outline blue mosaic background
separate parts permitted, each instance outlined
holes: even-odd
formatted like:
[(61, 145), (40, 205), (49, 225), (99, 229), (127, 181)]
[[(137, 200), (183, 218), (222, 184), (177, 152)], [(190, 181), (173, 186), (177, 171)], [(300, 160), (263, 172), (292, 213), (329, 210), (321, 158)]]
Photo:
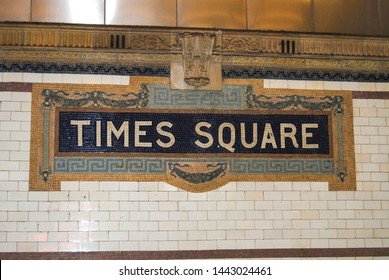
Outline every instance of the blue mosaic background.
[[(235, 129), (232, 133), (228, 128), (223, 130), (223, 143), (233, 142), (233, 154), (329, 154), (330, 144), (328, 128), (328, 115), (321, 115), (295, 114), (291, 115), (283, 114), (239, 114), (235, 113), (225, 114), (211, 114), (207, 113), (197, 114), (182, 113), (128, 112), (112, 112), (100, 110), (88, 112), (59, 111), (58, 124), (59, 152), (68, 153), (158, 153), (169, 154), (173, 153), (186, 154), (190, 153), (231, 154), (230, 150), (222, 145), (218, 129), (220, 125), (227, 122), (233, 125)], [(118, 131), (125, 120), (128, 122), (129, 147), (124, 146), (124, 132), (119, 139), (112, 135), (112, 147), (107, 146), (107, 121), (112, 121)], [(295, 125), (296, 129), (295, 138), (299, 144), (297, 148), (292, 144), (291, 139), (285, 138), (285, 148), (281, 148), (280, 143), (280, 123), (290, 123)], [(175, 139), (175, 144), (167, 149), (156, 144), (158, 139), (164, 143), (168, 143), (169, 139), (165, 136), (158, 134), (156, 127), (162, 120), (174, 124), (171, 128), (162, 129), (171, 133)], [(152, 147), (136, 147), (135, 140), (135, 121), (152, 121), (152, 126), (142, 126), (141, 130), (148, 135), (138, 136), (141, 142), (151, 143)], [(196, 140), (205, 143), (210, 142), (207, 138), (195, 132), (195, 126), (201, 122), (207, 122), (213, 126), (209, 128), (202, 127), (200, 131), (205, 131), (213, 137), (213, 144), (208, 148), (201, 148), (195, 144)], [(261, 148), (265, 123), (271, 123), (277, 148), (268, 143), (265, 148)], [(302, 148), (302, 128), (303, 123), (317, 124), (318, 128), (311, 128), (307, 131), (313, 135), (307, 139), (307, 144), (318, 144), (318, 148)], [(78, 125), (71, 125), (71, 120), (90, 120), (90, 125), (83, 126), (83, 145), (78, 147)], [(247, 144), (253, 141), (253, 132), (257, 136), (257, 144), (251, 149), (245, 147), (241, 142), (241, 136), (244, 133)], [(101, 146), (96, 146), (96, 120), (101, 121)], [(241, 131), (240, 124), (246, 123), (245, 132)], [(257, 123), (257, 131), (253, 131), (253, 123)]]

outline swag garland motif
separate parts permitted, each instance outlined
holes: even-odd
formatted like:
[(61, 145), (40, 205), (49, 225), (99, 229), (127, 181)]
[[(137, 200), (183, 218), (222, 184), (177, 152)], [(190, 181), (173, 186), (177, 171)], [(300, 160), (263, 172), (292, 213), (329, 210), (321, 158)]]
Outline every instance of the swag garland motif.
[(343, 113), (341, 106), (345, 98), (341, 96), (325, 96), (319, 98), (320, 101), (313, 101), (318, 98), (313, 97), (305, 96), (294, 95), (286, 96), (275, 96), (276, 100), (282, 100), (280, 101), (269, 101), (275, 97), (264, 95), (256, 95), (254, 94), (252, 86), (248, 86), (246, 93), (246, 101), (248, 108), (252, 108), (270, 110), (280, 110), (291, 109), (298, 110), (300, 109), (318, 111), (331, 109), (335, 113)]
[[(41, 94), (45, 97), (45, 99), (42, 105), (45, 107), (49, 107), (54, 106), (58, 104), (64, 107), (70, 107), (68, 106), (77, 107), (87, 106), (90, 104), (94, 107), (107, 107), (114, 108), (147, 107), (149, 100), (149, 91), (146, 84), (142, 84), (141, 89), (139, 93), (131, 93), (121, 94), (119, 97), (122, 99), (118, 99), (116, 94), (112, 93), (108, 93), (100, 91), (84, 92), (77, 92), (72, 95), (62, 90), (58, 91), (55, 91), (47, 89), (43, 90)], [(78, 98), (73, 98), (75, 96)]]

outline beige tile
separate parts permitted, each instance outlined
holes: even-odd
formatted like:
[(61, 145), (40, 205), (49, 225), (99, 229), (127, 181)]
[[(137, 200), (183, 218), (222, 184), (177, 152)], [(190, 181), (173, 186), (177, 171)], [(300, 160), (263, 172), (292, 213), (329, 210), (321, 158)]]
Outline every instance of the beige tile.
[(120, 251), (138, 251), (139, 249), (139, 242), (137, 241), (122, 241), (118, 244), (120, 244)]
[(23, 82), (28, 83), (42, 83), (43, 81), (43, 74), (39, 73), (23, 73)]
[[(179, 241), (179, 250), (198, 250), (198, 241)], [(216, 240), (215, 243), (216, 244), (217, 244)]]
[(389, 83), (376, 83), (376, 90), (379, 91), (389, 91)]
[(32, 252), (37, 252), (38, 250), (38, 243), (36, 242), (18, 242), (17, 245), (17, 252), (23, 252), (21, 253)]
[(79, 245), (79, 251), (82, 252), (95, 252), (99, 250), (99, 243), (97, 242), (81, 242)]
[(269, 82), (269, 87), (272, 88), (288, 88), (288, 81), (286, 80), (282, 80), (270, 79)]
[(306, 81), (306, 89), (315, 90), (324, 90), (324, 81)]
[(100, 191), (118, 191), (119, 189), (119, 182), (109, 181), (101, 181), (99, 184)]
[(325, 90), (340, 90), (342, 89), (341, 84), (341, 82), (324, 81), (323, 83), (324, 89)]
[(102, 251), (118, 251), (119, 249), (119, 242), (117, 241), (110, 241), (112, 242), (106, 241), (108, 242), (99, 242), (99, 250)]
[(63, 81), (63, 74), (45, 74), (47, 73), (43, 74), (43, 82), (46, 83), (62, 83)]
[(6, 72), (4, 73), (3, 74), (3, 82), (23, 82), (23, 73), (16, 73), (10, 72)]
[(38, 252), (59, 252), (59, 243), (57, 242), (39, 242), (38, 245)]
[(300, 80), (287, 80), (287, 85), (288, 89), (306, 89), (306, 81)]
[(372, 92), (376, 91), (376, 84), (374, 83), (363, 82), (359, 82), (358, 85), (358, 90), (361, 91), (374, 91)]
[(358, 91), (359, 87), (358, 83), (356, 82), (341, 82), (341, 89), (347, 91)]
[(174, 241), (165, 241), (163, 240), (158, 242), (159, 250), (163, 251), (167, 251), (178, 250), (178, 242)]
[(102, 84), (107, 84), (118, 85), (122, 85), (122, 76), (116, 75), (102, 75), (102, 81), (101, 79)]
[(121, 84), (124, 85), (129, 85), (130, 83), (130, 76), (122, 76), (121, 81), (122, 79)]
[(82, 84), (83, 80), (83, 75), (79, 74), (63, 74), (63, 83), (78, 84)]
[(312, 239), (311, 242), (311, 247), (314, 248), (329, 248), (329, 239), (323, 238), (319, 238), (321, 239)]
[(87, 74), (83, 74), (85, 75), (82, 75), (82, 83), (85, 84), (102, 84), (102, 75)]

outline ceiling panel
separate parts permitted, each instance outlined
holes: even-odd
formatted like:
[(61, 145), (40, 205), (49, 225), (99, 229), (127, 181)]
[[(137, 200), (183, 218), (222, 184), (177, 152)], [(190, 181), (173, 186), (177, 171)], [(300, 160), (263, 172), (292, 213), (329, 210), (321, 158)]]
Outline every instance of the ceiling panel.
[(380, 31), (379, 24), (378, 0), (315, 0), (314, 6), (315, 8), (315, 19), (316, 17), (315, 28), (315, 32), (365, 35), (379, 35)]
[(313, 9), (312, 0), (296, 0), (292, 1), (288, 0), (248, 0), (248, 29), (253, 30), (262, 30), (285, 31), (314, 32)]
[(246, 0), (177, 0), (178, 18), (178, 26), (181, 27), (214, 28), (237, 29), (246, 29)]
[(379, 4), (380, 20), (380, 35), (385, 36), (389, 36), (389, 0), (380, 0)]
[(0, 0), (0, 21), (21, 21), (25, 22), (30, 21), (30, 0)]
[(176, 7), (176, 0), (106, 0), (106, 24), (125, 25), (135, 25), (158, 26), (164, 26), (175, 27), (177, 22), (176, 16), (177, 12)]
[(32, 22), (52, 22), (69, 23), (92, 24), (104, 24), (104, 0), (32, 0)]

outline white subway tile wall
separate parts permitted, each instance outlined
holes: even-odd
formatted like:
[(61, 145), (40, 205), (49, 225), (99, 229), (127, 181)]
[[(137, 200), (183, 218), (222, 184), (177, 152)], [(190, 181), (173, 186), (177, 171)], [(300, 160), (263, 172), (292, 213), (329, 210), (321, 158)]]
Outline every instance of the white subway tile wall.
[[(188, 193), (163, 182), (63, 182), (61, 192), (28, 192), (28, 182), (31, 104), (31, 93), (21, 92), (0, 92), (0, 252), (57, 252), (139, 250), (199, 250), (222, 249), (285, 248), (330, 248), (389, 247), (389, 99), (368, 100), (358, 99), (353, 100), (357, 180), (357, 192), (329, 192), (327, 182), (233, 182), (217, 190), (206, 193)], [(43, 82), (129, 84), (129, 77), (96, 75), (44, 74), (17, 73), (0, 73), (0, 82)], [(389, 91), (389, 84), (376, 84), (312, 81), (265, 80), (265, 87), (381, 91)]]

